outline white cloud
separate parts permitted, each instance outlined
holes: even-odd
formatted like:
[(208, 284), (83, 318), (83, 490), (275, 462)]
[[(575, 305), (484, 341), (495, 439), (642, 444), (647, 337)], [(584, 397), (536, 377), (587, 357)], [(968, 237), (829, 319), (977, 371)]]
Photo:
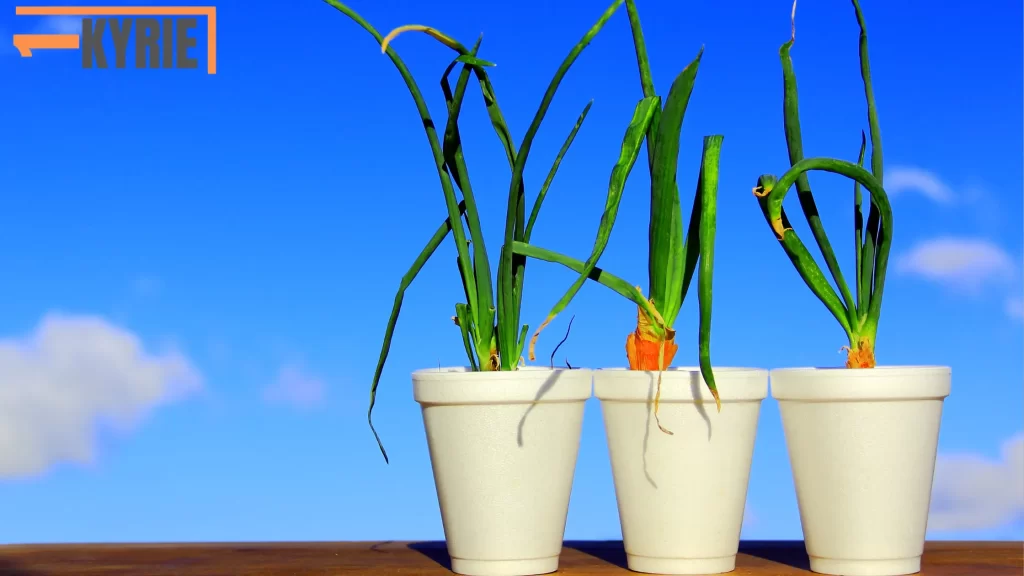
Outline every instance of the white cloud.
[(1006, 303), (1006, 312), (1011, 318), (1024, 319), (1024, 300), (1020, 297), (1010, 297)]
[(310, 408), (320, 403), (323, 399), (325, 392), (325, 383), (320, 379), (305, 373), (297, 367), (291, 366), (286, 366), (281, 368), (276, 381), (264, 389), (264, 397), (268, 402), (286, 404), (301, 408)]
[(186, 357), (172, 350), (158, 355), (145, 353), (137, 335), (95, 316), (68, 316), (50, 313), (43, 318), (32, 333), (26, 336), (0, 339), (0, 477), (22, 477), (40, 474), (59, 462), (91, 463), (94, 459), (96, 425), (102, 422), (127, 430), (154, 408), (202, 387), (202, 378)]
[(1011, 277), (1016, 269), (1014, 259), (1002, 248), (986, 240), (966, 238), (944, 237), (921, 242), (899, 260), (898, 267), (901, 272), (914, 274), (936, 282), (970, 290), (977, 290), (984, 284), (993, 280), (1005, 280)]
[(1001, 461), (993, 461), (976, 454), (961, 454), (941, 455), (937, 458), (931, 508), (928, 524), (929, 530), (942, 531), (969, 531), (1003, 527), (1021, 519), (1024, 515), (1024, 432), (1005, 442), (1002, 448)]
[(952, 203), (956, 198), (950, 188), (933, 173), (923, 169), (912, 167), (897, 166), (885, 172), (885, 190), (892, 195), (907, 192), (917, 193), (935, 202), (946, 204)]
[(82, 17), (64, 16), (51, 16), (42, 18), (38, 28), (38, 32), (56, 34), (81, 34), (82, 28)]

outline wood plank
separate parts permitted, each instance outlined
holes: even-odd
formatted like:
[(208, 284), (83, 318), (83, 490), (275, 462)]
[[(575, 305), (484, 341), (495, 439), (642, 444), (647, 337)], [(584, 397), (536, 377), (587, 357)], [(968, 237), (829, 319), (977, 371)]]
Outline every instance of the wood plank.
[[(0, 546), (0, 576), (210, 576), (277, 575), (300, 576), (354, 575), (377, 576), (438, 576), (451, 574), (444, 542), (361, 542), (333, 543), (314, 543), (91, 544), (17, 545)], [(1024, 568), (1024, 545), (1020, 542), (928, 542), (922, 576), (1020, 576)], [(802, 542), (768, 542), (752, 541), (743, 543), (734, 576), (794, 576), (810, 574)], [(599, 576), (631, 574), (625, 567), (625, 557), (621, 542), (569, 542), (565, 545), (558, 574)]]

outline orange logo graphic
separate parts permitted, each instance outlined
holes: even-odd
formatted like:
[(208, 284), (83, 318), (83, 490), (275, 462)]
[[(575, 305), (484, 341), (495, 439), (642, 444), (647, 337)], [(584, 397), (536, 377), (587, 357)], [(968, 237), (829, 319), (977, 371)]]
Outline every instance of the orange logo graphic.
[(198, 27), (197, 17), (205, 17), (207, 22), (207, 74), (216, 74), (216, 7), (184, 6), (119, 7), (109, 6), (58, 6), (34, 7), (20, 6), (16, 8), (16, 16), (82, 17), (81, 34), (15, 34), (12, 41), (22, 57), (31, 57), (36, 49), (82, 49), (83, 68), (108, 68), (103, 39), (107, 29), (114, 41), (114, 68), (125, 68), (127, 60), (127, 42), (130, 32), (134, 29), (136, 42), (135, 59), (137, 68), (197, 68), (197, 60), (189, 56), (188, 49), (196, 46), (196, 38), (188, 36), (188, 30)]

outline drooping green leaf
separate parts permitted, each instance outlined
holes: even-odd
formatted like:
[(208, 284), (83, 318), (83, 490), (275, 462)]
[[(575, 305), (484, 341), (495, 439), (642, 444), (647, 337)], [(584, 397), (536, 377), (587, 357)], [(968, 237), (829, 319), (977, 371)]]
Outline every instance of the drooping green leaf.
[[(789, 189), (800, 174), (810, 171), (825, 171), (835, 173), (857, 181), (871, 194), (872, 201), (878, 208), (880, 218), (878, 248), (874, 258), (876, 275), (875, 282), (879, 286), (877, 273), (881, 272), (883, 284), (889, 253), (892, 224), (892, 211), (886, 192), (872, 174), (860, 166), (846, 161), (828, 158), (806, 158), (795, 164), (776, 181), (771, 175), (762, 176), (757, 185), (766, 193), (760, 200), (764, 203), (762, 209), (768, 211), (766, 215), (801, 275), (812, 289), (833, 313), (841, 315), (840, 321), (848, 335), (852, 337), (851, 324), (845, 311), (838, 299), (831, 303), (826, 294), (821, 294), (817, 277), (824, 279), (812, 258), (791, 228), (783, 228), (781, 221), (782, 204)], [(878, 318), (875, 311), (880, 304), (873, 296), (870, 305), (868, 318)], [(834, 309), (837, 302), (840, 310)], [(831, 296), (836, 297), (833, 290)]]
[(699, 332), (698, 336), (699, 350), (699, 365), (704, 381), (713, 395), (720, 411), (721, 406), (710, 359), (710, 337), (711, 333), (714, 248), (717, 218), (717, 195), (719, 176), (719, 164), (721, 149), (724, 137), (720, 135), (706, 136), (703, 144), (701, 175), (699, 179), (702, 185), (700, 191), (701, 207), (699, 233), (700, 255), (700, 265), (698, 277)]
[[(376, 394), (381, 375), (389, 353), (391, 343), (404, 298), (405, 293), (420, 271), (452, 229), (452, 222), (449, 218), (436, 230), (401, 280), (387, 324), (382, 348), (374, 374), (371, 386), (369, 407), (367, 414), (368, 422), (382, 454), (387, 463), (388, 457), (380, 438), (372, 424), (372, 413), (375, 402)], [(459, 203), (458, 208), (458, 214), (461, 215), (465, 208), (464, 203)]]
[(853, 334), (846, 308), (806, 247), (792, 229), (780, 210), (779, 220), (775, 221), (769, 209), (769, 198), (767, 193), (776, 188), (776, 178), (771, 175), (762, 175), (757, 182), (757, 189), (766, 191), (758, 196), (759, 205), (766, 219), (771, 225), (784, 250), (805, 283), (840, 323), (848, 337)]

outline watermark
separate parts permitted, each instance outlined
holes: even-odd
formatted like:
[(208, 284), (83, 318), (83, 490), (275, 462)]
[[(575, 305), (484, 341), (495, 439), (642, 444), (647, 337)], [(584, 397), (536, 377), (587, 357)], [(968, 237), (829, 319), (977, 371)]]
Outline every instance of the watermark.
[[(193, 55), (198, 41), (188, 32), (199, 27), (199, 19), (205, 17), (207, 32), (207, 74), (216, 74), (216, 7), (182, 6), (117, 7), (111, 6), (53, 6), (37, 7), (17, 6), (16, 16), (81, 17), (80, 33), (56, 33), (13, 34), (13, 42), (22, 57), (31, 57), (36, 49), (81, 49), (83, 68), (125, 68), (129, 62), (128, 40), (134, 33), (135, 43), (133, 57), (135, 67), (193, 69), (198, 68), (198, 59)], [(103, 40), (109, 35), (113, 45), (113, 58), (109, 59)]]

